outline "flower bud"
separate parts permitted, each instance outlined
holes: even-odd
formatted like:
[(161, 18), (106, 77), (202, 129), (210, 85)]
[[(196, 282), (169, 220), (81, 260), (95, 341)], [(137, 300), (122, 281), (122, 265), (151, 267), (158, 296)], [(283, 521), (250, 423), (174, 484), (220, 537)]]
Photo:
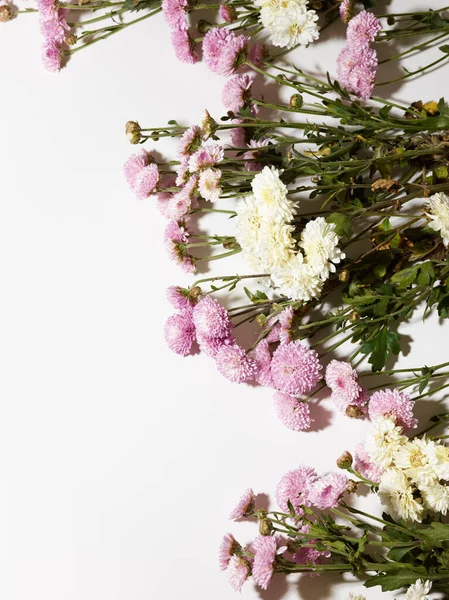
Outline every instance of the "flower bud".
[(273, 526), (269, 518), (265, 518), (259, 521), (259, 531), (260, 535), (264, 536), (268, 536), (271, 534)]
[(263, 314), (259, 314), (256, 318), (256, 320), (257, 324), (261, 327), (265, 327), (266, 326), (268, 321), (267, 317)]
[(299, 94), (295, 94), (290, 97), (290, 101), (289, 104), (291, 109), (298, 109), (302, 107), (303, 103), (303, 97)]
[(446, 165), (440, 165), (433, 169), (433, 171), (435, 176), (439, 179), (447, 179), (449, 175), (449, 173), (448, 169)]
[(9, 6), (5, 4), (0, 6), (0, 22), (6, 22), (12, 20), (16, 15), (15, 11)]
[(346, 492), (349, 494), (355, 493), (356, 491), (359, 483), (353, 480), (349, 480), (347, 485)]
[(136, 144), (140, 142), (141, 138), (141, 130), (140, 126), (137, 122), (133, 121), (129, 121), (126, 123), (125, 130), (126, 134), (131, 144)]
[(78, 40), (77, 36), (76, 35), (72, 33), (73, 34), (69, 34), (65, 39), (65, 43), (66, 41), (67, 45), (72, 46), (76, 44)]
[(339, 281), (344, 282), (344, 283), (348, 281), (349, 281), (350, 273), (349, 269), (346, 268), (339, 272), (338, 277)]
[(355, 405), (349, 405), (346, 409), (346, 415), (351, 418), (360, 418), (363, 416), (363, 412), (359, 406)]
[(349, 321), (352, 323), (354, 323), (358, 321), (360, 317), (359, 313), (356, 311), (352, 311), (349, 316)]
[(202, 293), (202, 289), (198, 286), (193, 286), (189, 291), (189, 296), (193, 302), (197, 302)]
[(213, 119), (207, 110), (205, 110), (201, 123), (202, 136), (205, 141), (214, 135), (218, 128), (217, 122)]
[(336, 463), (339, 468), (344, 470), (348, 469), (352, 466), (353, 460), (353, 458), (351, 454), (347, 451), (346, 451), (337, 459)]

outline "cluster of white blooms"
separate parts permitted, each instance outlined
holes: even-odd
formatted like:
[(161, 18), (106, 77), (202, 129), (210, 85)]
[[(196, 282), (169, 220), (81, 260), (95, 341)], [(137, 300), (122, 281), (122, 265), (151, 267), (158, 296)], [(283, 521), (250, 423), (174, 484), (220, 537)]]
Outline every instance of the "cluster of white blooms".
[(449, 510), (449, 448), (439, 442), (424, 438), (411, 439), (404, 435), (402, 427), (395, 424), (394, 419), (386, 416), (378, 419), (374, 422), (372, 432), (366, 443), (366, 450), (375, 464), (384, 470), (380, 481), (379, 494), (381, 500), (393, 518), (400, 518), (410, 521), (421, 522), (425, 510), (430, 510), (443, 515), (447, 514)]
[(280, 178), (280, 172), (273, 167), (266, 166), (252, 181), (252, 193), (241, 199), (237, 208), (237, 225), (236, 238), (241, 247), (248, 265), (255, 272), (270, 274), (274, 286), (282, 294), (294, 300), (308, 301), (319, 296), (324, 282), (335, 269), (335, 264), (339, 263), (345, 256), (338, 247), (339, 238), (335, 231), (335, 225), (327, 223), (323, 216), (309, 221), (302, 232), (299, 246), (293, 235), (295, 228), (292, 224), (295, 213), (294, 203), (288, 196), (288, 189)]
[(260, 18), (264, 27), (268, 29), (271, 43), (276, 46), (280, 47), (291, 48), (298, 45), (305, 46), (319, 38), (319, 29), (317, 24), (318, 16), (314, 10), (308, 10), (308, 0), (255, 0), (255, 4), (260, 7)]
[[(428, 600), (429, 598), (428, 594), (431, 590), (432, 586), (432, 581), (423, 581), (419, 579), (415, 583), (410, 585), (404, 597), (404, 600)], [(349, 600), (367, 600), (365, 596), (359, 594), (349, 593)]]
[(433, 195), (426, 201), (430, 211), (427, 214), (431, 220), (429, 226), (435, 231), (440, 232), (443, 242), (446, 247), (449, 245), (449, 199), (447, 195), (442, 192), (440, 192)]

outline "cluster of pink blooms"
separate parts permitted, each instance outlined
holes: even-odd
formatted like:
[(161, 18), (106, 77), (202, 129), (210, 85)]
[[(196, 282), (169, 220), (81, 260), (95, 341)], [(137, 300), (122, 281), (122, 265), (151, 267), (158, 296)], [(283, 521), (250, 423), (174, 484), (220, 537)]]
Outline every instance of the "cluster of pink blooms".
[[(215, 359), (219, 372), (230, 381), (240, 383), (251, 380), (277, 390), (274, 398), (277, 415), (286, 426), (295, 430), (304, 430), (309, 428), (312, 422), (308, 405), (297, 397), (309, 393), (321, 378), (320, 372), (321, 368), (317, 353), (297, 341), (291, 341), (288, 333), (292, 312), (288, 308), (286, 315), (282, 314), (268, 336), (259, 343), (253, 351), (248, 354), (238, 345), (231, 333), (232, 323), (226, 310), (217, 300), (208, 295), (204, 297), (192, 307), (186, 305), (185, 293), (180, 292), (181, 299), (178, 301), (172, 290), (170, 294), (170, 302), (180, 312), (168, 319), (165, 335), (167, 343), (174, 352), (183, 355), (190, 353), (194, 338), (202, 352)], [(187, 312), (192, 316), (187, 318)], [(173, 229), (176, 222), (172, 222)], [(179, 252), (178, 248), (172, 252)]]
[[(251, 576), (259, 587), (265, 590), (268, 588), (276, 569), (277, 558), (281, 556), (285, 559), (301, 565), (312, 565), (319, 564), (323, 558), (330, 555), (326, 552), (319, 551), (311, 547), (292, 548), (291, 542), (279, 535), (267, 532), (267, 535), (259, 535), (244, 548), (231, 534), (225, 534), (219, 548), (219, 567), (227, 572), (233, 590), (240, 591), (245, 581)], [(341, 499), (350, 489), (348, 476), (341, 473), (333, 473), (319, 477), (315, 469), (301, 464), (297, 469), (291, 470), (283, 476), (276, 489), (276, 500), (281, 511), (290, 514), (293, 506), (296, 527), (299, 537), (306, 536), (309, 530), (309, 524), (301, 519), (304, 515), (304, 507), (312, 507), (320, 511), (337, 507)], [(231, 513), (230, 518), (236, 520), (247, 518), (263, 518), (267, 514), (264, 510), (259, 514), (256, 507), (257, 499), (252, 489), (247, 489)], [(308, 544), (315, 542), (314, 538), (306, 540)]]
[[(346, 33), (346, 44), (337, 58), (337, 69), (339, 81), (342, 86), (362, 99), (366, 100), (370, 97), (375, 84), (376, 73), (378, 64), (377, 53), (370, 45), (375, 39), (381, 28), (380, 22), (373, 14), (363, 10), (356, 16), (350, 19)], [(345, 15), (349, 16), (347, 2), (343, 9)]]
[(50, 71), (58, 71), (61, 67), (61, 51), (66, 39), (67, 33), (70, 29), (66, 21), (68, 10), (56, 7), (55, 0), (38, 0), (38, 6), (40, 27), (44, 40), (42, 47), (43, 62), (46, 69)]
[(366, 389), (361, 387), (357, 373), (348, 362), (332, 360), (326, 368), (325, 377), (325, 382), (332, 392), (331, 398), (338, 409), (344, 414), (354, 417), (359, 417), (367, 414), (370, 420), (375, 421), (378, 417), (387, 416), (393, 417), (396, 423), (406, 431), (416, 427), (418, 422), (413, 416), (414, 403), (406, 393), (388, 389), (376, 391), (370, 396)]
[(150, 154), (146, 150), (142, 149), (137, 153), (131, 155), (124, 165), (124, 171), (125, 177), (130, 187), (135, 193), (138, 199), (144, 199), (155, 193), (159, 179), (159, 172), (157, 164), (153, 160)]
[(198, 62), (199, 58), (198, 54), (194, 51), (194, 42), (188, 31), (189, 25), (187, 18), (188, 0), (162, 0), (162, 6), (163, 14), (171, 30), (172, 42), (177, 58), (182, 62), (192, 64)]

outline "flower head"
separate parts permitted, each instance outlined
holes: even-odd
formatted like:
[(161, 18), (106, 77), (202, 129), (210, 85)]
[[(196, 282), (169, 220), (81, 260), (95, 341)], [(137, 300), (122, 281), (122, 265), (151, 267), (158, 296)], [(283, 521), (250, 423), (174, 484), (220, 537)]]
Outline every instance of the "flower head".
[(124, 168), (124, 174), (129, 186), (134, 190), (135, 188), (137, 178), (144, 167), (148, 166), (150, 163), (150, 156), (146, 150), (142, 149), (136, 153), (131, 155), (125, 163)]
[(219, 566), (221, 570), (226, 570), (229, 564), (231, 557), (235, 555), (235, 553), (241, 549), (240, 545), (237, 541), (232, 534), (225, 534), (223, 537), (219, 547)]
[(383, 471), (383, 470), (375, 464), (366, 450), (364, 444), (360, 443), (355, 447), (354, 463), (353, 465), (355, 470), (358, 472), (364, 477), (376, 483), (380, 481)]
[(43, 44), (42, 49), (42, 58), (44, 66), (47, 70), (52, 72), (59, 71), (61, 67), (61, 49), (59, 45), (54, 41), (50, 41)]
[(226, 4), (221, 4), (219, 10), (219, 15), (226, 23), (230, 23), (234, 21), (236, 17), (236, 13), (235, 9), (231, 6)]
[(193, 153), (189, 159), (188, 164), (189, 172), (194, 173), (198, 171), (215, 165), (223, 160), (224, 154), (222, 146), (215, 144), (212, 144), (201, 147)]
[(245, 558), (234, 555), (230, 559), (228, 565), (227, 570), (229, 582), (234, 591), (241, 591), (242, 586), (248, 578), (251, 570), (251, 566)]
[(288, 222), (292, 220), (295, 213), (294, 204), (287, 196), (288, 191), (287, 188), (280, 178), (280, 171), (272, 166), (270, 167), (266, 166), (263, 170), (254, 177), (251, 183), (255, 200), (260, 208), (261, 214), (272, 217), (274, 219)]
[(194, 64), (199, 61), (199, 56), (194, 50), (194, 42), (187, 31), (184, 29), (174, 29), (171, 38), (176, 57), (183, 63)]
[(407, 442), (408, 438), (403, 435), (402, 427), (396, 426), (394, 422), (390, 418), (380, 417), (374, 421), (372, 430), (365, 443), (365, 448), (371, 458), (377, 466), (383, 469), (390, 467), (397, 452), (403, 444)]
[(191, 309), (184, 309), (180, 313), (170, 316), (166, 322), (164, 331), (166, 343), (172, 351), (183, 356), (189, 355), (192, 345), (195, 339), (195, 329), (192, 318), (192, 313)]
[(227, 80), (222, 92), (222, 101), (226, 110), (237, 113), (245, 106), (251, 98), (250, 92), (252, 84), (254, 80), (254, 75), (244, 74), (238, 74)]
[(321, 378), (320, 371), (322, 367), (319, 361), (318, 355), (315, 350), (309, 349), (298, 341), (280, 345), (273, 354), (271, 366), (271, 371), (275, 387), (279, 390), (292, 395), (304, 394), (311, 391)]
[(190, 233), (187, 228), (186, 222), (182, 220), (181, 221), (171, 220), (167, 224), (164, 234), (166, 249), (171, 259), (179, 265), (184, 272), (191, 273), (195, 271), (195, 258), (189, 254), (187, 244)]
[(420, 487), (420, 491), (425, 507), (429, 509), (445, 516), (449, 510), (449, 486), (441, 484), (436, 480), (429, 485)]
[(166, 291), (166, 295), (167, 299), (173, 308), (177, 310), (189, 309), (193, 307), (194, 303), (190, 294), (190, 290), (179, 286), (169, 286)]
[(350, 363), (336, 360), (332, 360), (326, 368), (325, 378), (326, 384), (332, 389), (332, 399), (337, 407), (341, 412), (345, 413), (348, 406), (363, 406), (367, 397), (359, 383), (357, 372), (352, 367)]
[(198, 334), (211, 338), (225, 338), (229, 336), (232, 325), (227, 311), (217, 300), (208, 295), (201, 299), (194, 308), (193, 313), (193, 320)]
[(345, 258), (345, 255), (338, 246), (340, 240), (338, 236), (335, 232), (335, 223), (327, 223), (323, 217), (319, 217), (309, 221), (302, 232), (300, 245), (303, 249), (306, 255), (307, 263), (311, 266), (315, 273), (321, 277), (324, 281), (329, 277), (329, 273), (337, 271), (335, 265)]
[(248, 42), (248, 38), (243, 34), (238, 35), (231, 31), (225, 28), (213, 28), (208, 31), (205, 36), (203, 42), (203, 53), (205, 62), (212, 71), (223, 76), (229, 76), (238, 68), (240, 59), (246, 51)]
[(361, 11), (359, 14), (350, 20), (347, 28), (346, 35), (349, 45), (358, 49), (366, 48), (370, 42), (374, 41), (377, 35), (382, 28), (379, 19), (372, 13), (365, 11)]
[(377, 53), (373, 48), (368, 47), (358, 48), (353, 46), (347, 45), (341, 51), (337, 59), (337, 69), (338, 79), (341, 85), (362, 99), (367, 100), (370, 96), (375, 85), (376, 73), (378, 64)]
[(310, 500), (309, 496), (311, 487), (318, 477), (316, 471), (311, 467), (300, 465), (297, 469), (287, 472), (282, 478), (278, 484), (276, 490), (276, 500), (282, 511), (289, 512), (288, 501), (292, 504), (297, 514), (301, 516), (303, 512), (300, 506), (310, 506)]
[(217, 367), (220, 373), (226, 378), (232, 382), (237, 383), (242, 383), (249, 380), (254, 379), (257, 371), (256, 363), (252, 358), (248, 356), (244, 349), (235, 344), (223, 345), (218, 351), (215, 358)]
[(250, 488), (248, 488), (241, 497), (239, 501), (230, 514), (230, 519), (234, 520), (238, 520), (245, 517), (250, 516), (254, 510), (255, 498), (254, 491)]
[(172, 30), (187, 30), (188, 26), (187, 19), (186, 21), (187, 0), (162, 0), (162, 10), (166, 21)]
[(310, 428), (312, 421), (310, 414), (310, 409), (308, 404), (299, 400), (294, 397), (282, 392), (277, 392), (274, 396), (275, 407), (277, 416), (285, 426), (295, 431), (304, 431)]
[(201, 128), (198, 126), (191, 126), (184, 132), (180, 139), (178, 150), (178, 155), (182, 158), (188, 156), (197, 150), (201, 144), (202, 138), (201, 133)]
[(152, 163), (143, 167), (140, 171), (136, 177), (134, 185), (134, 190), (138, 199), (144, 199), (151, 195), (155, 190), (159, 180), (159, 174), (158, 167), (156, 163)]
[(353, 0), (343, 0), (340, 5), (339, 10), (341, 19), (343, 23), (348, 24), (351, 19), (355, 16), (354, 8), (354, 4)]
[(386, 416), (392, 418), (396, 424), (406, 430), (416, 428), (418, 421), (413, 417), (414, 403), (408, 395), (404, 392), (400, 392), (397, 390), (386, 389), (374, 392), (370, 398), (368, 408), (368, 412), (370, 420), (375, 420), (379, 417)]
[(425, 581), (425, 582), (419, 579), (409, 587), (403, 600), (428, 600), (428, 595), (431, 590), (432, 586), (432, 581)]
[(318, 298), (320, 296), (323, 284), (322, 280), (316, 273), (312, 267), (304, 260), (304, 256), (301, 252), (297, 252), (290, 255), (283, 265), (272, 270), (271, 277), (274, 285), (278, 290), (280, 294), (284, 295), (293, 300), (299, 300), (307, 302), (314, 298)]
[(280, 536), (277, 535), (273, 536), (258, 536), (251, 545), (255, 553), (252, 571), (252, 575), (255, 583), (265, 590), (268, 588), (274, 573), (274, 566), (277, 555), (286, 549)]
[(429, 226), (435, 231), (440, 232), (445, 247), (449, 246), (449, 198), (445, 193), (440, 192), (433, 195), (426, 201), (430, 211), (427, 214), (431, 221), (430, 221)]
[(318, 17), (317, 13), (312, 10), (308, 10), (304, 4), (299, 4), (295, 2), (290, 2), (284, 10), (278, 12), (277, 16), (272, 20), (270, 28), (270, 39), (274, 46), (289, 48), (299, 45), (306, 46), (319, 38), (319, 29), (317, 25)]
[(415, 499), (416, 488), (411, 483), (403, 471), (397, 468), (391, 467), (386, 470), (382, 476), (379, 488), (379, 497), (391, 516), (395, 519), (401, 519), (420, 522), (422, 521), (423, 505)]
[(398, 450), (394, 458), (394, 462), (395, 466), (403, 470), (406, 475), (416, 484), (419, 489), (426, 487), (438, 480), (437, 468), (438, 458), (436, 450), (438, 444), (425, 438), (415, 438), (404, 443)]
[(206, 200), (213, 202), (217, 201), (220, 198), (222, 191), (220, 184), (222, 174), (219, 169), (208, 168), (203, 170), (202, 170), (199, 178), (198, 189), (201, 196)]
[(250, 354), (251, 358), (255, 361), (257, 370), (255, 377), (255, 381), (261, 385), (272, 388), (273, 384), (271, 373), (271, 353), (269, 347), (269, 341), (265, 338), (259, 342)]
[(349, 479), (344, 473), (332, 473), (321, 477), (314, 482), (311, 486), (309, 497), (310, 503), (319, 509), (334, 508), (338, 505), (340, 499), (347, 490)]

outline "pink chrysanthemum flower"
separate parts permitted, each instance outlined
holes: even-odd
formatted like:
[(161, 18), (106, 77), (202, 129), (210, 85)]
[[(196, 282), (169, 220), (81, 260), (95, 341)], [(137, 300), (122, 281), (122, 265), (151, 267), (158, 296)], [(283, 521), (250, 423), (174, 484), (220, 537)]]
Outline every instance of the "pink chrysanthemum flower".
[(235, 553), (241, 550), (241, 545), (237, 541), (232, 534), (225, 534), (223, 537), (219, 547), (219, 566), (222, 571), (226, 570), (229, 564), (231, 557), (235, 555)]
[(280, 340), (281, 344), (285, 344), (292, 341), (292, 329), (294, 314), (294, 309), (290, 306), (282, 311), (279, 315), (278, 319), (280, 326)]
[(349, 479), (344, 473), (332, 473), (321, 477), (312, 484), (309, 493), (309, 499), (311, 504), (319, 509), (334, 508), (338, 505), (340, 499), (347, 490)]
[(170, 316), (166, 322), (164, 331), (166, 343), (173, 352), (185, 356), (191, 352), (192, 346), (195, 339), (195, 329), (192, 318), (192, 313), (191, 309), (184, 309), (180, 313)]
[(127, 159), (124, 165), (124, 174), (129, 186), (134, 190), (137, 178), (142, 169), (150, 164), (150, 156), (146, 150), (142, 149), (137, 153), (133, 154)]
[(234, 591), (240, 592), (244, 583), (248, 579), (251, 569), (249, 562), (244, 558), (233, 555), (229, 560), (227, 570), (230, 584)]
[(240, 498), (237, 504), (231, 512), (229, 518), (233, 520), (238, 520), (242, 518), (250, 516), (253, 513), (255, 505), (255, 496), (254, 491), (249, 487)]
[(310, 414), (310, 409), (308, 404), (299, 400), (296, 398), (282, 392), (277, 392), (274, 396), (274, 402), (277, 416), (286, 427), (295, 431), (304, 431), (310, 428), (312, 421)]
[(189, 157), (188, 168), (190, 173), (195, 173), (200, 170), (214, 166), (223, 160), (224, 156), (223, 146), (216, 144), (210, 144), (200, 148), (192, 154), (190, 158)]
[(42, 58), (45, 69), (51, 72), (55, 72), (60, 70), (61, 66), (61, 47), (53, 41), (46, 43), (42, 46)]
[(265, 56), (265, 48), (261, 43), (256, 43), (249, 48), (248, 56), (249, 60), (254, 66), (259, 67), (261, 63)]
[(269, 343), (267, 339), (261, 340), (250, 354), (251, 358), (255, 361), (257, 369), (255, 377), (255, 381), (261, 385), (268, 387), (272, 387), (271, 364), (271, 353), (269, 347)]
[(367, 452), (363, 443), (361, 443), (356, 446), (354, 454), (354, 461), (353, 466), (354, 470), (360, 473), (364, 477), (376, 483), (380, 482), (383, 470), (373, 462), (370, 456)]
[(57, 11), (55, 4), (55, 0), (38, 0), (37, 4), (40, 18), (43, 20), (52, 19)]
[(197, 341), (201, 352), (212, 358), (216, 359), (215, 358), (219, 350), (225, 345), (233, 345), (235, 342), (234, 338), (231, 335), (221, 338), (210, 337), (197, 332)]
[(236, 148), (241, 149), (246, 148), (247, 144), (247, 133), (243, 127), (238, 127), (231, 129), (230, 133), (232, 145)]
[(361, 406), (366, 403), (367, 398), (362, 387), (360, 386), (357, 373), (352, 367), (350, 363), (336, 360), (332, 360), (326, 368), (325, 377), (326, 384), (332, 391), (332, 400), (341, 412), (345, 413), (348, 406)]
[(351, 19), (355, 16), (354, 8), (354, 4), (353, 0), (343, 0), (340, 5), (339, 10), (341, 19), (343, 23), (348, 24)]
[(311, 391), (321, 378), (320, 371), (322, 367), (319, 362), (318, 355), (314, 349), (309, 349), (298, 341), (280, 345), (273, 354), (271, 366), (271, 371), (275, 387), (279, 390), (292, 395), (304, 394)]
[[(301, 565), (316, 565), (320, 563), (323, 557), (329, 554), (329, 553), (319, 551), (314, 548), (306, 547), (301, 547), (298, 551), (293, 554), (293, 561)], [(314, 542), (313, 538), (310, 543)]]
[(194, 42), (187, 31), (183, 29), (173, 30), (171, 38), (176, 57), (183, 63), (194, 64), (199, 61), (199, 56), (194, 50)]
[(259, 140), (250, 140), (248, 146), (251, 150), (244, 153), (243, 157), (248, 162), (245, 162), (245, 168), (249, 171), (254, 172), (262, 170), (264, 165), (260, 162), (255, 162), (261, 155), (260, 149), (265, 147), (269, 145), (269, 140), (266, 138), (262, 138)]
[(374, 14), (366, 11), (361, 11), (359, 14), (350, 20), (347, 28), (346, 35), (348, 42), (352, 47), (360, 49), (367, 47), (369, 43), (374, 41), (381, 28), (380, 22)]
[(138, 199), (141, 200), (145, 199), (151, 195), (155, 190), (159, 180), (159, 173), (157, 163), (152, 163), (142, 168), (136, 177), (134, 185), (134, 190)]
[(392, 417), (397, 425), (402, 427), (406, 431), (417, 427), (418, 421), (413, 415), (415, 402), (410, 399), (410, 396), (403, 392), (396, 390), (386, 389), (374, 392), (369, 400), (368, 409), (369, 418), (373, 421), (380, 416), (385, 416)]
[(187, 0), (162, 0), (162, 10), (166, 21), (172, 30), (188, 30), (188, 24), (186, 18)]
[(67, 12), (65, 9), (61, 9), (55, 13), (51, 18), (45, 19), (41, 19), (40, 24), (40, 28), (41, 32), (44, 37), (47, 44), (53, 43), (60, 47), (64, 43), (67, 32), (70, 29), (65, 19)]
[(289, 512), (288, 501), (292, 504), (297, 514), (301, 516), (303, 513), (301, 506), (310, 506), (309, 496), (310, 488), (317, 478), (316, 470), (311, 467), (300, 465), (297, 469), (287, 472), (282, 478), (278, 484), (276, 490), (276, 500), (280, 508), (285, 512)]
[(172, 220), (169, 221), (164, 233), (165, 243), (166, 249), (171, 259), (179, 265), (184, 272), (189, 273), (193, 273), (195, 270), (195, 259), (188, 252), (188, 248), (187, 246), (189, 234), (185, 221), (176, 221)]
[(378, 62), (376, 50), (368, 47), (360, 49), (347, 45), (342, 50), (338, 56), (337, 61), (337, 73), (340, 84), (351, 92), (365, 100), (369, 98), (375, 83), (376, 73)]
[(254, 360), (248, 356), (244, 349), (235, 344), (231, 345), (224, 345), (219, 349), (215, 358), (218, 370), (225, 378), (234, 383), (242, 383), (255, 378), (257, 370), (256, 364)]
[(182, 158), (188, 156), (197, 150), (201, 144), (202, 140), (201, 133), (201, 128), (198, 126), (191, 126), (184, 132), (180, 139), (178, 149), (178, 155)]
[(280, 338), (281, 326), (278, 322), (273, 325), (269, 325), (270, 329), (265, 339), (266, 339), (269, 344), (275, 343), (280, 341)]
[(156, 205), (161, 215), (166, 218), (169, 218), (168, 213), (168, 209), (170, 201), (174, 195), (170, 192), (157, 192), (155, 195), (156, 201)]
[(187, 215), (191, 212), (192, 206), (192, 199), (187, 195), (180, 192), (173, 194), (166, 208), (166, 214), (167, 218), (171, 219), (178, 220)]
[(238, 74), (229, 79), (224, 86), (222, 93), (222, 101), (225, 109), (236, 113), (246, 105), (251, 100), (251, 93), (250, 95), (251, 86), (254, 80), (254, 75), (244, 74)]
[(252, 548), (255, 552), (254, 561), (252, 568), (252, 575), (255, 583), (265, 590), (268, 588), (274, 573), (274, 567), (277, 555), (286, 551), (286, 547), (284, 541), (277, 535), (272, 536), (259, 536), (252, 542)]
[(185, 288), (178, 286), (169, 286), (166, 291), (166, 295), (167, 299), (172, 307), (177, 310), (191, 309), (194, 304), (189, 294), (189, 290)]
[(248, 38), (244, 35), (237, 35), (232, 31), (222, 28), (215, 28), (208, 31), (203, 40), (203, 53), (205, 62), (213, 72), (225, 76), (229, 76), (238, 68), (241, 56), (242, 58), (247, 50)]
[(209, 295), (202, 298), (194, 308), (193, 317), (197, 333), (210, 338), (225, 338), (229, 336), (232, 325), (227, 310), (216, 300)]

